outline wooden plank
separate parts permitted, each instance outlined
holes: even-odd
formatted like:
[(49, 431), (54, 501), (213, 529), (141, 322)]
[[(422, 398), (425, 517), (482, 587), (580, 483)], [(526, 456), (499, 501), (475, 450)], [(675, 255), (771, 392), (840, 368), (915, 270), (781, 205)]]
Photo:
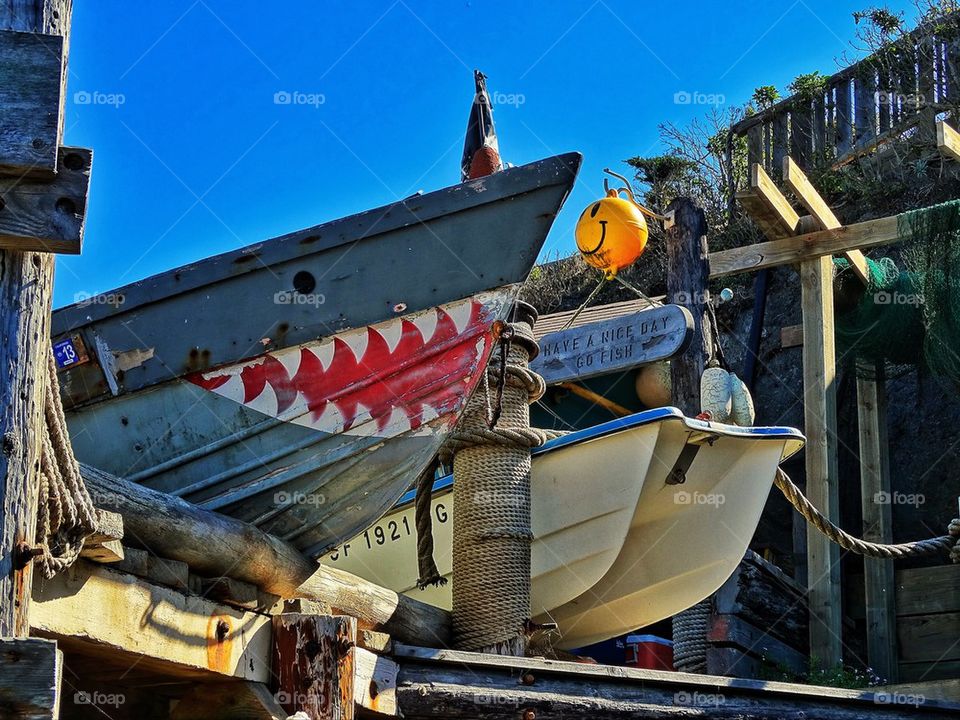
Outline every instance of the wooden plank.
[(809, 167), (810, 161), (813, 156), (813, 131), (812, 102), (804, 102), (796, 104), (791, 112), (791, 149), (797, 163), (800, 167)]
[(203, 596), (220, 602), (248, 609), (256, 609), (260, 603), (258, 588), (253, 584), (245, 583), (230, 577), (219, 577), (215, 578), (200, 578), (200, 591)]
[[(300, 597), (317, 601), (358, 618), (367, 627), (384, 631), (401, 640), (417, 639), (439, 644), (450, 641), (450, 616), (447, 612), (339, 570), (321, 565), (306, 557), (290, 544), (241, 521), (205, 510), (178, 498), (115, 477), (81, 464), (81, 473), (91, 493), (111, 497), (116, 511), (123, 515), (128, 538), (187, 564), (197, 573), (208, 576), (226, 575), (256, 585), (262, 590), (285, 598)], [(243, 548), (245, 552), (238, 554), (236, 548)]]
[(399, 667), (396, 662), (357, 647), (350, 650), (354, 676), (353, 684), (356, 709), (382, 716), (397, 716), (396, 690)]
[[(858, 414), (863, 538), (871, 542), (893, 543), (890, 497), (889, 448), (887, 433), (886, 394), (882, 371), (878, 367), (878, 376), (876, 380), (857, 377)], [(865, 578), (865, 609), (868, 662), (878, 675), (890, 682), (897, 682), (896, 614), (894, 604), (895, 589), (893, 561), (875, 558), (864, 558)]]
[(189, 566), (184, 562), (168, 558), (163, 558), (150, 554), (147, 558), (147, 571), (145, 577), (152, 582), (163, 585), (185, 592), (190, 590), (189, 573)]
[[(829, 256), (801, 263), (800, 271), (802, 292), (804, 397), (806, 496), (831, 522), (839, 523), (839, 513), (836, 420), (835, 353), (833, 324), (833, 263)], [(810, 654), (826, 668), (836, 667), (842, 660), (842, 629), (839, 548), (812, 526), (807, 527), (808, 604), (810, 612)]]
[(57, 178), (49, 183), (37, 181), (25, 182), (17, 178), (0, 178), (0, 249), (72, 254), (80, 254), (86, 215), (87, 197), (92, 161), (92, 151), (80, 148), (60, 148)]
[(286, 613), (273, 617), (274, 640), (271, 665), (277, 691), (275, 696), (282, 708), (290, 714), (303, 711), (310, 720), (351, 720), (354, 716), (354, 685), (353, 656), (350, 651), (356, 644), (356, 619), (343, 616), (321, 616)]
[(6, 79), (0, 86), (0, 107), (4, 108), (0, 120), (0, 175), (10, 175), (18, 178), (49, 181), (56, 177), (58, 146), (62, 131), (61, 96), (65, 64), (64, 41), (60, 36), (0, 30), (0, 74)]
[(713, 331), (707, 312), (707, 284), (709, 273), (706, 221), (703, 210), (688, 198), (677, 198), (666, 209), (674, 214), (674, 225), (667, 230), (667, 296), (671, 303), (684, 306), (694, 321), (693, 337), (684, 353), (671, 363), (671, 395), (673, 403), (691, 418), (700, 412), (700, 379), (707, 360), (712, 355)]
[(835, 144), (837, 156), (841, 157), (851, 149), (853, 142), (853, 118), (851, 110), (850, 79), (846, 77), (835, 85)]
[[(782, 666), (800, 675), (809, 669), (809, 660), (805, 654), (772, 636), (766, 629), (759, 628), (736, 615), (728, 614), (713, 614), (707, 632), (707, 641), (716, 646), (730, 646), (754, 657), (777, 666)], [(718, 668), (711, 668), (708, 663), (707, 673), (724, 675), (731, 674), (729, 670), (722, 671)]]
[(359, 647), (377, 654), (390, 654), (392, 651), (392, 640), (388, 634), (370, 630), (362, 629), (358, 631), (357, 643)]
[(576, 717), (607, 718), (704, 717), (757, 720), (807, 717), (825, 720), (859, 720), (863, 718), (953, 718), (960, 705), (933, 699), (917, 707), (901, 707), (872, 692), (763, 681), (524, 658), (510, 658), (453, 651), (396, 646), (395, 659), (400, 666), (397, 689), (398, 710), (405, 718), (494, 718), (515, 717), (548, 720)]
[(63, 666), (63, 659), (55, 641), (38, 638), (0, 638), (0, 715), (11, 720), (54, 720), (58, 719)]
[(793, 347), (800, 347), (803, 343), (803, 329), (802, 325), (783, 326), (780, 331), (781, 343), (781, 348), (787, 349)]
[(287, 720), (288, 715), (278, 703), (265, 684), (246, 681), (237, 682), (201, 683), (194, 684), (193, 688), (177, 701), (169, 716), (169, 720)]
[(939, 613), (928, 615), (917, 615), (899, 618), (897, 624), (900, 653), (901, 662), (915, 662), (928, 661), (935, 662), (960, 660), (960, 613)]
[(644, 310), (640, 312), (568, 329), (546, 335), (539, 340), (540, 353), (530, 364), (531, 369), (541, 374), (549, 385), (615, 372), (666, 359), (683, 352), (689, 345), (693, 337), (694, 321), (688, 310), (680, 305), (665, 305)]
[(763, 133), (764, 129), (762, 125), (757, 125), (750, 128), (747, 134), (748, 161), (751, 165), (755, 163), (763, 163)]
[(892, 216), (844, 226), (835, 230), (825, 230), (772, 240), (738, 248), (710, 253), (711, 279), (748, 271), (788, 264), (794, 264), (828, 255), (834, 255), (853, 249), (865, 249), (892, 243), (901, 239), (896, 216)]
[(960, 677), (960, 660), (951, 661), (900, 663), (899, 672), (901, 682), (920, 682)]
[[(764, 169), (759, 164), (753, 164), (750, 169), (750, 192), (761, 201), (763, 210), (755, 214), (748, 206), (748, 211), (762, 226), (773, 226), (780, 229), (767, 236), (778, 237), (794, 235), (799, 223), (799, 216)], [(748, 194), (744, 192), (737, 195), (742, 202), (741, 196)], [(782, 167), (783, 159), (778, 167)]]
[(855, 141), (858, 147), (871, 143), (877, 136), (876, 97), (876, 76), (873, 68), (865, 67), (862, 71), (853, 77), (855, 111), (855, 130), (856, 136)]
[(97, 510), (97, 526), (95, 532), (85, 540), (80, 556), (91, 560), (103, 563), (111, 563), (118, 562), (124, 559), (124, 549), (121, 541), (123, 537), (123, 527), (122, 518), (119, 514), (102, 510)]
[(79, 561), (71, 570), (35, 587), (30, 617), (31, 632), (57, 639), (63, 649), (89, 656), (135, 660), (138, 666), (177, 676), (200, 677), (233, 676), (257, 682), (269, 680), (270, 636), (270, 617), (242, 611), (178, 592), (111, 569), (107, 566)]
[[(820, 229), (829, 230), (841, 228), (841, 224), (829, 206), (809, 181), (806, 175), (791, 157), (784, 158), (783, 171), (784, 182), (810, 214), (820, 224)], [(860, 250), (850, 250), (843, 253), (858, 277), (865, 285), (869, 283), (869, 273), (865, 257)]]
[[(24, 636), (29, 630), (28, 617), (33, 574), (30, 568), (18, 568), (13, 560), (17, 546), (33, 547), (36, 524), (38, 477), (43, 401), (46, 389), (46, 372), (54, 260), (49, 255), (0, 250), (0, 335), (4, 340), (0, 345), (0, 636)], [(42, 33), (63, 37), (64, 54), (68, 48), (72, 0), (18, 0), (0, 3), (0, 29)]]
[(919, 615), (946, 612), (960, 612), (960, 565), (951, 564), (933, 567), (898, 570), (896, 577), (896, 607), (898, 616)]
[(960, 703), (960, 677), (947, 680), (935, 680), (890, 684), (877, 686), (877, 690), (902, 695), (911, 695), (915, 697), (932, 698)]
[(788, 129), (789, 110), (778, 113), (773, 116), (772, 123), (773, 140), (771, 162), (769, 168), (772, 173), (778, 172), (782, 165), (783, 158), (790, 153)]
[(941, 153), (954, 160), (960, 160), (960, 134), (944, 121), (942, 120), (936, 122), (936, 128), (937, 146)]

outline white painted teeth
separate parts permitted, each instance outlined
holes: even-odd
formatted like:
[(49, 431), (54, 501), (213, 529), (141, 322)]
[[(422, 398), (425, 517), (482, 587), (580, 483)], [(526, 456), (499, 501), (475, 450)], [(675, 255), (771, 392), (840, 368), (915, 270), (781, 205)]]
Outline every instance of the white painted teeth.
[(362, 360), (367, 348), (369, 340), (369, 330), (366, 326), (357, 330), (345, 334), (342, 339), (352, 351), (358, 363)]
[(329, 340), (324, 342), (317, 346), (310, 348), (308, 351), (313, 353), (319, 361), (324, 371), (327, 370), (332, 362), (335, 350), (335, 344), (333, 340)]
[(391, 354), (399, 343), (402, 335), (403, 328), (403, 324), (401, 320), (395, 319), (381, 326), (377, 326), (375, 331), (379, 333), (384, 339)]
[(273, 356), (285, 369), (288, 378), (294, 378), (300, 366), (302, 358), (302, 349), (299, 347), (292, 347), (274, 354)]
[(265, 383), (262, 392), (254, 399), (247, 403), (247, 407), (272, 417), (278, 417), (278, 399), (275, 391), (270, 383)]
[(463, 333), (469, 323), (472, 313), (472, 302), (466, 301), (443, 307), (443, 309), (446, 313), (453, 321), (458, 333)]
[(423, 338), (424, 344), (429, 343), (434, 333), (438, 323), (438, 318), (436, 310), (432, 308), (412, 318), (413, 322), (420, 332)]

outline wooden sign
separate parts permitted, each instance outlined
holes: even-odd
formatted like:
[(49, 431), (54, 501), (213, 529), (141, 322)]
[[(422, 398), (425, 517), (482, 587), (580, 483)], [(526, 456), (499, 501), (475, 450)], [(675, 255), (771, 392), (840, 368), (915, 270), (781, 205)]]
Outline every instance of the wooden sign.
[(665, 305), (635, 313), (551, 333), (539, 339), (540, 353), (530, 365), (531, 369), (541, 374), (549, 385), (624, 370), (672, 357), (686, 349), (693, 336), (693, 320), (689, 311), (679, 305)]

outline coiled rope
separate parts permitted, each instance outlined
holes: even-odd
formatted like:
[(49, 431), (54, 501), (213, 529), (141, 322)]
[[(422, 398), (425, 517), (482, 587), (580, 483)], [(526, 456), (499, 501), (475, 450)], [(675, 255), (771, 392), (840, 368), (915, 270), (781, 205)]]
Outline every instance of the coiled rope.
[(97, 512), (80, 474), (79, 466), (73, 453), (66, 427), (66, 422), (61, 399), (56, 365), (51, 348), (48, 354), (46, 393), (44, 407), (44, 428), (42, 439), (36, 541), (43, 554), (36, 558), (45, 577), (49, 578), (72, 565), (80, 555), (86, 538), (94, 532), (97, 526)]
[(695, 605), (673, 616), (672, 621), (673, 651), (673, 665), (676, 670), (694, 673), (705, 673), (707, 669), (706, 662), (706, 655), (709, 644), (707, 640), (708, 624), (713, 611), (712, 597), (708, 597)]

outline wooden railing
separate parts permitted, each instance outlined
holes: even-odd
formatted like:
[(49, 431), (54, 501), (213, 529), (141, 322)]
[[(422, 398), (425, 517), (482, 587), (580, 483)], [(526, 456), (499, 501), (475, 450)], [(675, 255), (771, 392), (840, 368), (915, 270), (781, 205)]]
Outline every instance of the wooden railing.
[(736, 124), (732, 131), (737, 135), (746, 136), (750, 163), (759, 162), (771, 175), (780, 176), (784, 156), (791, 155), (804, 169), (815, 160), (832, 165), (840, 165), (919, 125), (932, 131), (934, 119), (938, 113), (960, 106), (960, 18), (951, 17), (931, 22), (899, 39), (889, 47), (827, 78), (823, 91), (807, 95), (796, 94)]

